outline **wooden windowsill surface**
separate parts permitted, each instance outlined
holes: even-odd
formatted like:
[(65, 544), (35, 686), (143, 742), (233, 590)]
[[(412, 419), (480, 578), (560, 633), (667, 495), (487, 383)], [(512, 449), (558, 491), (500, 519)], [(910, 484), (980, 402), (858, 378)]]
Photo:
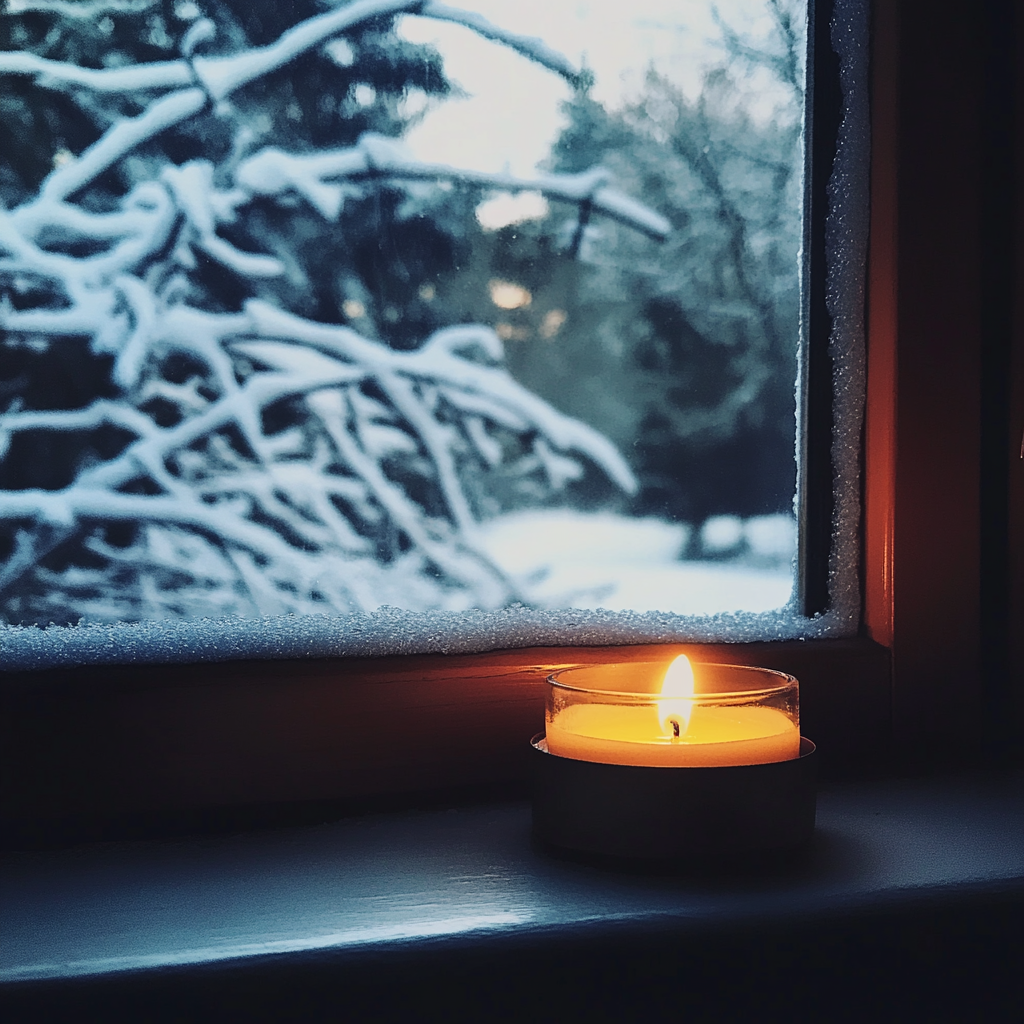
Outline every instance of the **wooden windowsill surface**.
[[(953, 1007), (965, 999), (990, 1009), (975, 1019), (1002, 1020), (996, 1000), (1017, 991), (1022, 939), (1017, 923), (1024, 903), (1024, 774), (977, 774), (947, 778), (831, 785), (820, 792), (817, 834), (810, 851), (786, 865), (712, 874), (633, 873), (551, 858), (531, 845), (528, 804), (517, 802), (373, 815), (314, 826), (172, 841), (98, 844), (42, 853), (13, 853), (2, 857), (0, 999), (6, 1020), (95, 1019), (196, 1019), (427, 1019), (432, 999), (446, 1005), (455, 1019), (520, 1019), (548, 984), (558, 986), (562, 1020), (586, 1011), (599, 1021), (624, 999), (655, 1006), (686, 985), (695, 1019), (733, 1019), (723, 1007), (799, 1007), (835, 984), (853, 986), (836, 1008), (870, 1010), (877, 998), (892, 1010), (905, 995), (928, 1020), (928, 993), (901, 989), (935, 978), (937, 1006)], [(732, 961), (738, 974), (725, 990)]]

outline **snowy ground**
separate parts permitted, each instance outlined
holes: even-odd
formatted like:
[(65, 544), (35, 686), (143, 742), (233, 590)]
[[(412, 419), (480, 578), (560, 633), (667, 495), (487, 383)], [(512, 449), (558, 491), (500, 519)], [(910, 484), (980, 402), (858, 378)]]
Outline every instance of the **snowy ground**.
[[(793, 518), (784, 515), (757, 517), (745, 521), (726, 515), (708, 520), (695, 537), (690, 527), (653, 518), (635, 519), (610, 513), (584, 513), (563, 509), (545, 509), (510, 514), (489, 522), (484, 526), (484, 546), (494, 560), (524, 585), (533, 601), (551, 607), (604, 608), (612, 610), (667, 611), (685, 614), (713, 614), (725, 611), (769, 611), (787, 604), (793, 588), (792, 560), (796, 534)], [(680, 558), (688, 552), (700, 552), (715, 558)]]

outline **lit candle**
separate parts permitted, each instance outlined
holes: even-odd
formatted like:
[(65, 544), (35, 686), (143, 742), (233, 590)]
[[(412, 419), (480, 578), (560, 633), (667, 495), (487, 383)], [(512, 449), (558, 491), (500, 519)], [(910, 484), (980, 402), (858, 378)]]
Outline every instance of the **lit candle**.
[[(607, 682), (596, 690), (582, 689), (564, 682), (573, 672), (563, 672), (552, 679), (553, 688), (562, 687), (562, 699), (549, 705), (546, 728), (547, 749), (553, 754), (572, 759), (624, 765), (678, 767), (755, 765), (794, 759), (800, 754), (800, 734), (796, 710), (796, 680), (781, 674), (774, 674), (785, 683), (775, 687), (782, 699), (762, 686), (735, 689), (734, 680), (739, 674), (761, 672), (740, 667), (702, 666), (711, 675), (697, 691), (693, 670), (686, 656), (680, 656), (668, 667), (658, 692), (624, 692), (607, 689)], [(786, 705), (785, 690), (792, 689), (792, 701)]]

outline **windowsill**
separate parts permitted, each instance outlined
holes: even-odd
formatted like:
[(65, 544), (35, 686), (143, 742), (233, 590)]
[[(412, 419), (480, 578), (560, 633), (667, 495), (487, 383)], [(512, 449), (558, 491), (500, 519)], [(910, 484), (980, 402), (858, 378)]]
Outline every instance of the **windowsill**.
[[(379, 1005), (385, 984), (395, 1019), (432, 998), (497, 999), (480, 1019), (511, 1015), (558, 962), (565, 1007), (611, 1001), (632, 995), (637, 967), (606, 973), (612, 962), (655, 964), (652, 943), (673, 952), (672, 985), (681, 984), (687, 956), (692, 959), (692, 1000), (741, 999), (754, 974), (775, 979), (759, 1000), (801, 1003), (819, 973), (857, 988), (853, 1003), (875, 995), (893, 1005), (892, 981), (879, 976), (904, 954), (898, 977), (941, 970), (943, 1006), (983, 984), (985, 1000), (1014, 988), (1013, 958), (1020, 956), (1019, 914), (1024, 895), (1024, 776), (1017, 773), (831, 786), (820, 792), (816, 841), (798, 864), (735, 876), (633, 874), (548, 858), (530, 846), (528, 805), (515, 803), (366, 816), (313, 827), (164, 842), (101, 844), (45, 853), (12, 853), (3, 858), (0, 999), (36, 1021), (78, 1007), (74, 1018), (137, 1001), (146, 1007), (213, 1008), (247, 1000), (274, 1019), (300, 995), (310, 1002), (305, 1012), (376, 1005), (375, 1019), (393, 1019)], [(744, 991), (713, 993), (727, 962), (736, 962)], [(657, 998), (658, 981), (640, 1000)]]
[(701, 660), (760, 665), (794, 674), (801, 683), (801, 728), (820, 746), (826, 771), (877, 765), (886, 755), (890, 729), (889, 651), (868, 639), (722, 645), (528, 649), (469, 655), (366, 659), (320, 658), (195, 664), (100, 666), (0, 674), (0, 848), (44, 832), (73, 833), (78, 822), (82, 838), (110, 834), (92, 829), (96, 823), (148, 815), (222, 814), (225, 809), (315, 802), (366, 803), (399, 795), (434, 792), (466, 786), (492, 787), (525, 784), (527, 739), (544, 727), (544, 680), (555, 666), (662, 656), (667, 661), (684, 650)]

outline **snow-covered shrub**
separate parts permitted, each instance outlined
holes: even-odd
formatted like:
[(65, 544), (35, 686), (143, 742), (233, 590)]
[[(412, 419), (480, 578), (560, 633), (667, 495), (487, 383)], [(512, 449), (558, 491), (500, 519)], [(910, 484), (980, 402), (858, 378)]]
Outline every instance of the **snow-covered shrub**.
[(496, 607), (524, 598), (477, 542), (489, 492), (507, 494), (519, 480), (550, 495), (591, 466), (629, 493), (637, 486), (629, 466), (603, 434), (559, 412), (514, 381), (504, 366), (502, 342), (491, 329), (425, 313), (415, 302), (433, 272), (457, 264), (459, 195), (467, 212), (487, 191), (538, 191), (657, 237), (669, 230), (664, 219), (613, 188), (602, 168), (526, 181), (413, 161), (398, 139), (411, 120), (404, 102), (413, 88), (435, 103), (449, 91), (437, 53), (399, 41), (392, 24), (403, 11), (460, 23), (576, 82), (576, 70), (538, 40), (512, 35), (472, 14), (429, 0), (355, 0), (330, 7), (270, 0), (7, 0), (2, 19), (0, 129), (7, 140), (0, 158), (0, 518), (5, 534), (0, 571), (0, 605), (8, 622), (356, 610), (390, 604), (414, 609)]

